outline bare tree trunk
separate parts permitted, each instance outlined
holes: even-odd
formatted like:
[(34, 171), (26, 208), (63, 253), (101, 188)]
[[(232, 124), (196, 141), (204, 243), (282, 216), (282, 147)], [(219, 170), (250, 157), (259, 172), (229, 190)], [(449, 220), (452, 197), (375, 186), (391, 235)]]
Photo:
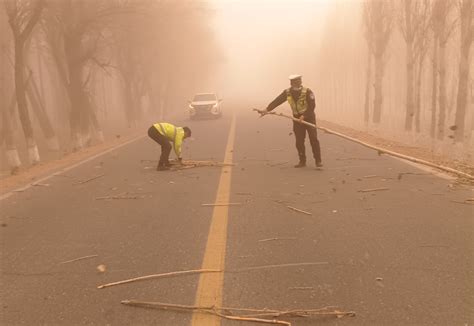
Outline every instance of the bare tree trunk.
[(384, 67), (383, 56), (375, 56), (375, 72), (374, 95), (374, 102), (373, 123), (380, 123), (383, 103), (383, 85)]
[(91, 98), (90, 96), (87, 96), (86, 101), (85, 100), (86, 105), (85, 109), (87, 109), (88, 117), (88, 119), (90, 123), (90, 128), (92, 128), (93, 133), (96, 140), (101, 143), (104, 142), (104, 135), (97, 117), (97, 112), (98, 110)]
[(70, 122), (71, 136), (73, 144), (73, 151), (78, 151), (85, 147), (89, 141), (88, 137), (89, 131), (89, 109), (86, 96), (88, 95), (84, 92), (83, 75), (83, 63), (80, 56), (81, 50), (81, 40), (79, 36), (74, 34), (64, 35), (64, 43), (67, 65), (68, 77), (69, 75), (68, 91), (71, 107)]
[(461, 47), (460, 45), (461, 59), (459, 65), (459, 77), (457, 99), (457, 107), (455, 117), (455, 125), (454, 138), (456, 142), (461, 142), (464, 140), (465, 124), (466, 111), (468, 98), (468, 84), (470, 65), (469, 58), (469, 54), (474, 35), (473, 28), (473, 0), (464, 0), (461, 9)]
[(422, 84), (423, 69), (424, 63), (424, 58), (420, 58), (420, 60), (418, 63), (418, 68), (416, 80), (415, 91), (415, 130), (418, 134), (421, 130), (421, 125), (420, 127), (421, 121), (420, 122), (421, 113), (421, 96), (422, 88), (421, 90)]
[(370, 95), (372, 68), (372, 55), (369, 48), (367, 55), (366, 80), (365, 91), (364, 112), (364, 121), (367, 128), (369, 123), (370, 115)]
[(2, 114), (2, 126), (3, 140), (5, 144), (7, 161), (9, 166), (11, 170), (11, 174), (18, 174), (21, 163), (16, 145), (14, 141), (13, 124), (13, 114), (16, 104), (16, 95), (17, 94), (13, 93), (10, 101), (7, 107), (4, 108)]
[(446, 64), (446, 42), (440, 42), (439, 55), (439, 106), (438, 129), (437, 137), (439, 140), (443, 140), (445, 135), (446, 114), (447, 106), (447, 95)]
[[(36, 49), (37, 55), (36, 60), (37, 58), (38, 77), (39, 87), (37, 84), (36, 90), (37, 94), (40, 99), (45, 99), (44, 85), (43, 76), (43, 70), (42, 66), (43, 66), (41, 58), (41, 52), (40, 41), (37, 37), (35, 44), (36, 42)], [(44, 103), (43, 102), (43, 107), (45, 107)]]
[(406, 113), (405, 126), (405, 130), (411, 131), (413, 127), (414, 107), (414, 64), (413, 45), (413, 41), (406, 41), (406, 53), (407, 59), (406, 70), (407, 74), (406, 97)]
[(31, 78), (26, 88), (29, 101), (34, 112), (38, 120), (41, 129), (46, 139), (49, 149), (55, 151), (59, 151), (59, 143), (54, 130), (51, 123), (46, 111), (43, 101), (41, 99), (39, 91), (33, 77)]
[(23, 76), (25, 67), (23, 49), (24, 42), (15, 39), (15, 86), (17, 101), (17, 106), (20, 120), (27, 144), (29, 159), (32, 164), (37, 164), (40, 160), (38, 149), (35, 141), (32, 127), (27, 105), (25, 83)]
[(84, 136), (82, 132), (82, 117), (81, 110), (83, 109), (81, 95), (81, 89), (82, 85), (80, 69), (76, 67), (74, 63), (69, 63), (69, 72), (70, 80), (68, 90), (71, 105), (70, 120), (70, 124), (71, 134), (73, 145), (73, 150), (76, 151), (82, 149), (85, 145)]
[(433, 140), (436, 136), (436, 123), (438, 96), (438, 65), (439, 61), (438, 57), (439, 47), (439, 40), (436, 36), (433, 43), (433, 51), (432, 74), (432, 83), (431, 106), (431, 116), (430, 135)]
[(24, 79), (25, 61), (24, 55), (25, 45), (30, 37), (32, 32), (40, 17), (44, 6), (44, 0), (39, 0), (29, 3), (5, 2), (5, 8), (9, 18), (9, 22), (13, 35), (14, 40), (15, 62), (14, 67), (15, 87), (17, 106), (20, 120), (27, 144), (29, 159), (32, 164), (38, 163), (40, 159), (37, 146), (35, 141), (27, 104), (26, 95), (26, 87)]

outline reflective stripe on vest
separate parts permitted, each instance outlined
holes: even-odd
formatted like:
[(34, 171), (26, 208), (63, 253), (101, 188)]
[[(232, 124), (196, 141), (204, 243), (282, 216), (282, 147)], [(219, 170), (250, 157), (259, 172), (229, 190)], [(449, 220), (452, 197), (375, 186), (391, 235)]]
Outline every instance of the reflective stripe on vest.
[(291, 88), (287, 89), (286, 90), (287, 100), (290, 105), (294, 115), (300, 115), (304, 113), (307, 109), (307, 102), (306, 100), (307, 88), (303, 87), (297, 100), (295, 101), (291, 95), (291, 91), (290, 93)]

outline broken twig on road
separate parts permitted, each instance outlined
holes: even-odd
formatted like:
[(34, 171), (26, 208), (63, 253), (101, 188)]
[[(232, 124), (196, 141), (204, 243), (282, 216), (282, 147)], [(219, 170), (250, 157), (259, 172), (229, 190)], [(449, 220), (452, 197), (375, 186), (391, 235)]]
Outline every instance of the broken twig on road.
[(357, 191), (360, 192), (364, 192), (362, 193), (371, 192), (382, 191), (389, 190), (389, 188), (385, 188), (383, 187), (382, 188), (378, 188), (366, 189), (362, 189)]
[(312, 290), (315, 288), (313, 287), (291, 287), (287, 289), (291, 290)]
[(236, 165), (232, 163), (228, 163), (213, 161), (194, 161), (190, 160), (188, 161), (177, 162), (175, 161), (171, 161), (171, 170), (173, 171), (187, 169), (199, 167), (221, 167), (232, 166)]
[(291, 237), (289, 238), (271, 238), (258, 240), (258, 242), (276, 241), (277, 240), (295, 240), (298, 238)]
[(306, 211), (290, 206), (285, 206), (288, 208), (294, 211), (308, 215), (312, 215), (312, 213)]
[(144, 197), (134, 196), (105, 196), (103, 197), (96, 197), (95, 200), (113, 200), (130, 199), (137, 199), (142, 198)]
[(432, 175), (432, 173), (422, 173), (406, 172), (401, 172), (403, 173), (399, 173), (397, 178), (399, 179), (397, 180), (401, 180), (404, 175)]
[(199, 312), (211, 314), (227, 319), (263, 323), (285, 325), (291, 326), (291, 322), (273, 319), (264, 319), (259, 317), (273, 318), (284, 317), (303, 317), (326, 316), (335, 316), (339, 318), (346, 316), (355, 316), (355, 312), (344, 312), (330, 307), (326, 307), (317, 309), (303, 309), (283, 310), (283, 311), (272, 309), (256, 309), (242, 308), (222, 307), (210, 306), (212, 307), (198, 306), (194, 306), (155, 302), (148, 302), (132, 300), (125, 300), (120, 303), (127, 305), (150, 308), (154, 308), (168, 310), (173, 310)]
[(43, 183), (33, 183), (30, 185), (35, 186), (49, 187), (50, 185), (51, 184)]
[(373, 178), (378, 176), (376, 175), (365, 175), (367, 176), (363, 176), (363, 178)]
[(326, 265), (330, 263), (326, 262), (306, 262), (304, 263), (291, 263), (287, 264), (267, 265), (243, 268), (239, 269), (231, 270), (207, 269), (191, 270), (180, 271), (149, 275), (115, 282), (102, 285), (100, 285), (96, 288), (102, 289), (107, 287), (129, 283), (144, 280), (162, 278), (178, 276), (194, 274), (207, 273), (236, 273), (253, 271), (257, 270), (290, 267), (312, 266), (319, 265)]
[(238, 202), (232, 202), (230, 203), (223, 203), (207, 204), (201, 204), (201, 206), (206, 207), (224, 206), (237, 206), (242, 204)]
[(285, 161), (285, 162), (274, 163), (272, 164), (268, 163), (267, 165), (271, 167), (274, 167), (282, 165), (289, 163), (289, 161)]
[(452, 200), (450, 201), (455, 203), (469, 205), (474, 205), (474, 202), (472, 201), (467, 200), (461, 201), (456, 200)]
[(100, 174), (102, 175), (98, 175), (85, 180), (76, 182), (75, 184), (82, 184), (92, 181), (101, 177), (105, 176), (105, 174)]
[(70, 260), (61, 262), (57, 264), (64, 264), (78, 261), (91, 258), (98, 257), (98, 255), (87, 255), (89, 256), (85, 256)]
[(98, 289), (102, 289), (108, 287), (118, 285), (134, 282), (139, 281), (151, 279), (164, 278), (169, 277), (186, 275), (204, 273), (211, 273), (222, 272), (222, 270), (212, 269), (200, 269), (198, 270), (191, 270), (172, 272), (157, 274), (150, 275), (129, 279), (128, 279), (116, 282), (104, 284), (97, 287)]
[(156, 302), (147, 302), (131, 300), (125, 300), (120, 303), (127, 305), (148, 308), (153, 308), (167, 310), (188, 311), (205, 313), (217, 316), (225, 319), (234, 320), (274, 324), (284, 325), (291, 326), (291, 323), (285, 321), (273, 320), (250, 317), (243, 317), (233, 315), (229, 308), (212, 307), (196, 306), (190, 306), (186, 305), (172, 304)]

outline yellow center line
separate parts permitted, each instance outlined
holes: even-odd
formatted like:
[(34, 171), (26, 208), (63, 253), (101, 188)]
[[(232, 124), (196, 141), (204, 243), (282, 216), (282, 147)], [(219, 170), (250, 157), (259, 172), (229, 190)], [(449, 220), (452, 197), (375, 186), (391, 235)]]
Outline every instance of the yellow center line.
[[(213, 211), (212, 218), (202, 265), (201, 269), (216, 269), (223, 270), (225, 266), (228, 216), (228, 206), (216, 206)], [(200, 274), (199, 283), (195, 301), (195, 306), (222, 306), (222, 294), (224, 277), (224, 273)], [(229, 203), (231, 183), (232, 165), (222, 167), (215, 203)], [(209, 314), (199, 313), (193, 313), (192, 326), (202, 325), (203, 326), (216, 326), (220, 325), (220, 318)], [(236, 119), (234, 114), (232, 120), (225, 152), (224, 163), (232, 163), (233, 157), (233, 148), (234, 144)]]

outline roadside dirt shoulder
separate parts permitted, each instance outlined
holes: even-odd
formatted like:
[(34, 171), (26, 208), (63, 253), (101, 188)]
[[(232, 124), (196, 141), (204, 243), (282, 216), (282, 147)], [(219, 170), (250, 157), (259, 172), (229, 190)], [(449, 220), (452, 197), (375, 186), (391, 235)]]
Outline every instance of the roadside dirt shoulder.
[(141, 137), (142, 133), (136, 133), (122, 137), (89, 147), (77, 152), (71, 153), (68, 154), (59, 159), (43, 162), (36, 165), (22, 168), (18, 174), (13, 175), (3, 178), (0, 182), (0, 195), (2, 195), (16, 189), (33, 183), (37, 180), (87, 159), (108, 150), (132, 140)]
[(348, 127), (342, 126), (323, 120), (318, 120), (318, 126), (332, 130), (356, 139), (365, 143), (415, 158), (427, 161), (439, 165), (445, 166), (474, 176), (474, 165), (469, 162), (465, 162), (449, 158), (448, 156), (445, 156), (434, 153), (429, 149), (415, 146), (411, 146), (398, 142), (389, 140), (375, 136), (365, 132), (356, 130)]

